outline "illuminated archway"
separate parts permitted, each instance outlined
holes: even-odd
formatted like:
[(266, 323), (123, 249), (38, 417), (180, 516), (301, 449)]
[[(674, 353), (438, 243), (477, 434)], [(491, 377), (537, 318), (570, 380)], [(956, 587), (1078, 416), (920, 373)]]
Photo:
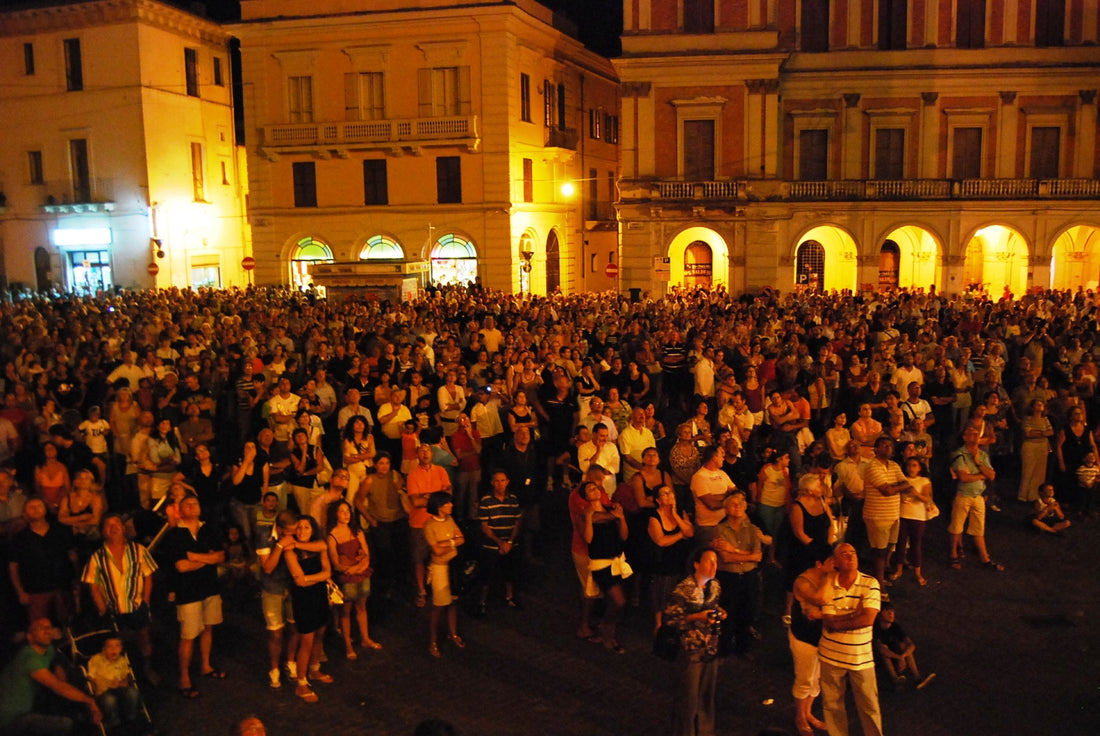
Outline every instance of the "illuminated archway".
[(404, 260), (405, 256), (403, 249), (399, 243), (390, 237), (378, 234), (367, 239), (359, 254), (360, 260), (388, 259), (386, 260)]
[(936, 283), (940, 256), (938, 241), (931, 232), (918, 226), (906, 225), (888, 233), (882, 243), (892, 242), (898, 250), (898, 263), (897, 286), (901, 288), (917, 288), (927, 290)]
[(978, 229), (967, 243), (964, 270), (968, 288), (983, 290), (993, 298), (1001, 298), (1006, 289), (1016, 296), (1024, 295), (1028, 289), (1029, 248), (1022, 235), (1013, 229), (998, 224)]
[(296, 242), (290, 257), (291, 283), (295, 289), (302, 290), (309, 288), (313, 283), (308, 271), (309, 264), (315, 262), (333, 262), (333, 256), (330, 247), (323, 241), (312, 236), (306, 236)]
[(430, 255), (430, 279), (434, 285), (472, 284), (478, 276), (478, 259), (476, 250), (472, 242), (454, 233), (448, 233), (437, 240), (433, 246)]
[[(819, 288), (826, 291), (839, 290), (856, 290), (858, 281), (857, 260), (858, 248), (854, 240), (847, 232), (836, 226), (825, 225), (813, 228), (802, 236), (795, 251), (796, 259), (802, 248), (809, 241), (814, 241), (822, 249), (824, 257), (824, 275)], [(799, 286), (798, 280), (799, 276), (796, 268), (795, 285)]]
[(1051, 268), (1051, 288), (1076, 290), (1079, 286), (1088, 289), (1097, 289), (1100, 285), (1100, 228), (1085, 225), (1070, 227), (1057, 238), (1052, 249)]
[[(670, 272), (669, 285), (690, 288), (703, 285), (698, 279), (685, 268), (688, 258), (689, 247), (697, 256), (702, 254), (702, 248), (709, 248), (710, 256), (710, 272), (709, 285), (713, 287), (721, 285), (729, 289), (729, 249), (724, 239), (716, 232), (708, 228), (695, 226), (687, 228), (676, 235), (670, 244), (668, 250)], [(699, 264), (694, 259), (691, 264)]]

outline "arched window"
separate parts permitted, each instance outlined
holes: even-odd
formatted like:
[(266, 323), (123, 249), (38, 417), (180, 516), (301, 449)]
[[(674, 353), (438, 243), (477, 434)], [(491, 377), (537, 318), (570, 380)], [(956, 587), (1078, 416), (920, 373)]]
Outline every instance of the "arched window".
[(684, 260), (684, 286), (689, 289), (699, 287), (710, 288), (713, 270), (713, 252), (709, 244), (702, 241), (694, 241), (685, 249)]
[(433, 284), (440, 285), (473, 283), (477, 277), (477, 253), (472, 243), (459, 235), (448, 233), (437, 240), (432, 249), (430, 256), (430, 277)]
[(405, 256), (402, 248), (396, 241), (384, 235), (375, 235), (368, 239), (359, 254), (359, 258), (363, 260), (372, 259), (392, 259), (403, 260)]
[(331, 250), (327, 244), (309, 235), (298, 242), (290, 260), (291, 270), (291, 278), (293, 287), (300, 290), (309, 288), (313, 283), (308, 271), (308, 265), (312, 262), (332, 262), (333, 258)]
[(822, 290), (824, 283), (825, 251), (823, 246), (817, 241), (810, 240), (803, 243), (799, 248), (797, 257), (796, 280), (796, 288), (817, 291)]

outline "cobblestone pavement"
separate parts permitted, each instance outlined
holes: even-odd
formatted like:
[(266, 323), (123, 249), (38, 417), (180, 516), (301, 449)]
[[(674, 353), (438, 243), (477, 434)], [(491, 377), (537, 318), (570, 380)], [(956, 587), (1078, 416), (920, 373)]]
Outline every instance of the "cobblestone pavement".
[[(497, 604), (482, 621), (462, 614), (459, 627), (469, 646), (464, 651), (442, 643), (444, 658), (436, 660), (427, 655), (427, 612), (402, 602), (372, 601), (371, 632), (386, 649), (362, 652), (359, 662), (345, 662), (341, 647), (330, 637), (328, 669), (336, 684), (316, 686), (321, 702), (309, 705), (296, 698), (290, 685), (273, 692), (266, 680), (266, 651), (258, 601), (236, 602), (216, 634), (215, 664), (230, 673), (224, 682), (196, 679), (202, 698), (185, 702), (168, 686), (145, 693), (161, 734), (225, 734), (229, 724), (249, 712), (260, 715), (272, 735), (355, 734), (407, 736), (421, 719), (437, 716), (453, 722), (462, 736), (513, 736), (521, 734), (596, 736), (667, 733), (670, 665), (649, 654), (648, 613), (632, 608), (620, 638), (628, 653), (619, 656), (575, 638), (577, 593), (564, 534), (538, 577), (521, 591), (525, 610), (514, 611)], [(925, 543), (927, 588), (906, 577), (890, 589), (901, 623), (916, 641), (918, 666), (938, 675), (924, 690), (880, 688), (885, 729), (888, 735), (1100, 734), (1100, 578), (1095, 574), (1100, 546), (1100, 520), (1089, 521), (1069, 529), (1064, 538), (1040, 537), (1025, 528), (1023, 507), (990, 514), (987, 531), (991, 552), (1008, 567), (1003, 574), (981, 568), (972, 551), (959, 572), (946, 567), (946, 520), (931, 522)], [(719, 677), (718, 735), (754, 736), (765, 726), (792, 729), (791, 667), (781, 615), (781, 573), (769, 569), (755, 664), (737, 658), (723, 663)], [(161, 664), (166, 674), (175, 666), (171, 654)]]

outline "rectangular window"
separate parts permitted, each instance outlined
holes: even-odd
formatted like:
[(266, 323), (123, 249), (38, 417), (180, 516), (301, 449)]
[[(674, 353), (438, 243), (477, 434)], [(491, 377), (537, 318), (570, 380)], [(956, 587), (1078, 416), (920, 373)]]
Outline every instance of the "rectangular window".
[(881, 180), (899, 180), (904, 178), (904, 149), (905, 131), (901, 128), (883, 128), (875, 130), (875, 153), (874, 178)]
[(419, 117), (438, 117), (468, 115), (471, 109), (470, 70), (467, 65), (457, 67), (429, 68), (420, 69), (419, 78)]
[(878, 27), (878, 49), (883, 50), (905, 50), (907, 45), (907, 28), (908, 0), (879, 0)]
[(821, 181), (826, 179), (828, 170), (828, 129), (808, 129), (800, 131), (799, 138), (799, 179), (803, 181)]
[(589, 169), (587, 186), (588, 190), (588, 220), (598, 220), (600, 211), (598, 190), (599, 186), (598, 169)]
[(602, 108), (589, 109), (589, 137), (597, 140), (601, 138), (603, 119), (604, 112)]
[(685, 33), (701, 34), (714, 32), (714, 0), (683, 0), (683, 29)]
[(225, 86), (224, 79), (222, 61), (220, 57), (215, 56), (213, 59), (213, 83), (217, 86), (221, 87)]
[(369, 205), (388, 205), (388, 184), (387, 163), (385, 159), (369, 159), (363, 161), (364, 189), (364, 204)]
[(710, 181), (714, 180), (715, 162), (715, 122), (711, 120), (686, 120), (683, 124), (683, 179), (690, 181)]
[(31, 76), (35, 74), (35, 60), (33, 43), (23, 43), (24, 69), (25, 76)]
[(526, 122), (531, 122), (531, 83), (529, 74), (520, 73), (520, 113), (521, 121)]
[(197, 49), (184, 48), (185, 62), (185, 71), (186, 93), (188, 96), (195, 97), (199, 96)]
[(288, 78), (288, 110), (290, 123), (305, 123), (313, 121), (313, 109), (312, 78), (308, 76), (294, 76)]
[(228, 167), (228, 163), (224, 161), (220, 161), (220, 167), (221, 173), (222, 185), (227, 186), (230, 184)]
[(88, 203), (92, 201), (89, 155), (88, 150), (88, 144), (86, 139), (70, 139), (69, 144), (70, 172), (74, 203)]
[(83, 82), (81, 48), (80, 39), (75, 38), (63, 40), (64, 45), (66, 80), (66, 87), (68, 91), (78, 91), (83, 90)]
[(559, 130), (567, 130), (566, 96), (566, 88), (565, 84), (559, 84), (557, 87), (557, 124)]
[(982, 161), (982, 129), (973, 127), (960, 127), (953, 130), (953, 147), (951, 176), (956, 179), (972, 179), (981, 177)]
[(986, 0), (958, 0), (956, 23), (956, 48), (962, 48), (975, 49), (984, 47), (984, 40), (986, 5)]
[(619, 140), (619, 116), (608, 114), (605, 116), (604, 135), (604, 140), (609, 143), (617, 144)]
[(1032, 127), (1031, 132), (1031, 146), (1029, 174), (1031, 178), (1042, 179), (1060, 178), (1060, 139), (1061, 129), (1057, 127)]
[(380, 72), (354, 72), (345, 74), (345, 120), (384, 120), (386, 116), (384, 88), (384, 74)]
[(1064, 45), (1065, 30), (1066, 0), (1035, 0), (1035, 45), (1039, 47), (1056, 47)]
[(292, 166), (294, 199), (295, 207), (317, 207), (315, 162), (294, 162)]
[(523, 201), (529, 203), (534, 201), (534, 184), (533, 159), (524, 158), (522, 163), (523, 167)]
[(824, 52), (829, 50), (829, 0), (802, 0), (800, 23), (800, 49), (804, 52)]
[(202, 143), (196, 142), (190, 143), (194, 201), (199, 202), (206, 201), (205, 192), (205, 180)]
[(548, 80), (544, 80), (543, 88), (544, 106), (544, 126), (551, 129), (554, 125), (556, 118), (555, 108), (556, 94), (555, 86)]
[(462, 203), (461, 179), (461, 158), (456, 156), (441, 156), (436, 159), (437, 179), (437, 201), (441, 204)]
[(28, 151), (28, 167), (29, 183), (39, 185), (44, 183), (43, 157), (41, 151)]

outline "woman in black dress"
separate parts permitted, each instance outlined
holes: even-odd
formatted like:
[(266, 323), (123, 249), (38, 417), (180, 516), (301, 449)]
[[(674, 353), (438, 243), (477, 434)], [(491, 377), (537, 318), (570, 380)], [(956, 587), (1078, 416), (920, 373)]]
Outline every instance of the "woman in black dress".
[(790, 514), (791, 540), (788, 562), (785, 568), (787, 597), (785, 624), (789, 622), (794, 583), (801, 574), (829, 557), (834, 536), (831, 512), (823, 497), (825, 486), (818, 473), (808, 473), (799, 480), (797, 497), (792, 504)]
[(604, 647), (608, 650), (617, 653), (625, 652), (616, 639), (617, 624), (626, 602), (623, 582), (632, 572), (626, 562), (624, 551), (624, 543), (628, 536), (628, 527), (622, 507), (616, 503), (605, 509), (602, 502), (603, 492), (600, 486), (593, 482), (587, 482), (578, 489), (588, 503), (583, 518), (582, 537), (588, 546), (589, 568), (593, 580), (605, 598), (606, 606), (604, 617), (600, 627), (600, 633)]
[[(332, 676), (320, 670), (324, 634), (329, 618), (329, 608), (327, 582), (331, 577), (331, 566), (326, 551), (311, 551), (298, 547), (286, 549), (285, 559), (293, 580), (290, 592), (296, 624), (300, 637), (296, 658), (297, 671), (299, 676), (296, 694), (306, 702), (317, 702), (318, 698), (310, 686), (310, 679), (327, 684), (334, 682)], [(295, 543), (307, 543), (323, 541), (323, 537), (319, 526), (315, 520), (308, 516), (303, 516), (297, 523)]]

